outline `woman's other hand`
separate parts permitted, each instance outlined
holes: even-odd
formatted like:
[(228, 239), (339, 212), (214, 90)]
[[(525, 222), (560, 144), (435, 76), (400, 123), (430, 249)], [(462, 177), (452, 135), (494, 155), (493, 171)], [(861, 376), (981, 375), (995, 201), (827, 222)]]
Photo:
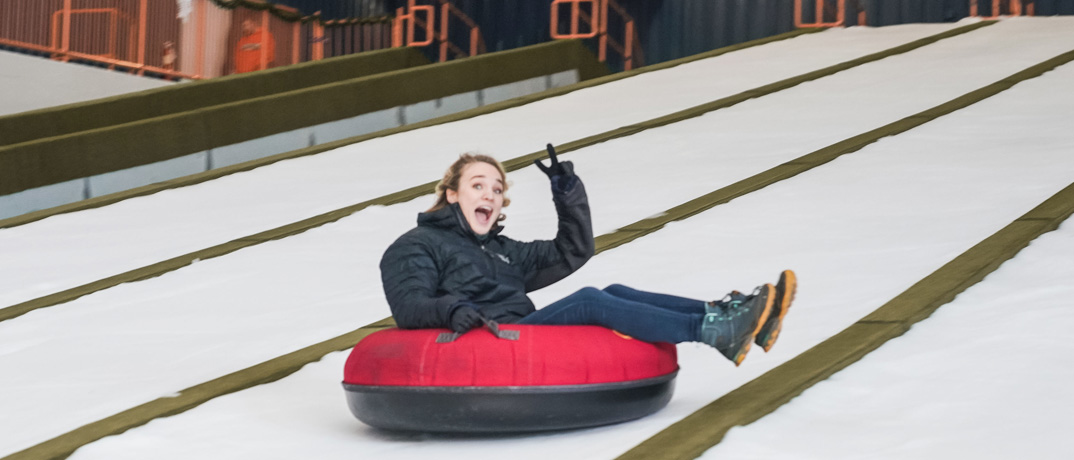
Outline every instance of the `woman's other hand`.
[(482, 318), (480, 314), (476, 309), (474, 305), (468, 302), (461, 302), (452, 312), (450, 318), (450, 328), (457, 333), (464, 333), (474, 328), (482, 323)]

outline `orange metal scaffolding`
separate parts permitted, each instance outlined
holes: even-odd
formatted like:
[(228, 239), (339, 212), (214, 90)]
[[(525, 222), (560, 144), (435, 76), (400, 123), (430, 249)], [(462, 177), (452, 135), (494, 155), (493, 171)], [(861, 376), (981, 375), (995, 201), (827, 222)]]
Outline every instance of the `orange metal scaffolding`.
[[(449, 51), (457, 57), (472, 56), (485, 52), (486, 48), (481, 35), (479, 25), (447, 0), (437, 0), (439, 7), (439, 21), (437, 21), (437, 8), (432, 5), (417, 4), (417, 0), (409, 0), (408, 5), (397, 9), (393, 26), (392, 47), (402, 46), (423, 47), (438, 42), (439, 62), (450, 60)], [(455, 20), (468, 30), (469, 43), (467, 51), (450, 40), (451, 22)], [(416, 31), (420, 26), (424, 31), (422, 39), (418, 40)]]

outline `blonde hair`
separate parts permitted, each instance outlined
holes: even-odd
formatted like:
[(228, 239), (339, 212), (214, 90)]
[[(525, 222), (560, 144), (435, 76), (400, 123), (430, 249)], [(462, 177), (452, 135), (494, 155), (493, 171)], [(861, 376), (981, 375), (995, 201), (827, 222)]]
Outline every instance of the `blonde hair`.
[[(506, 171), (500, 162), (493, 158), (486, 155), (465, 153), (460, 155), (459, 159), (454, 162), (446, 171), (443, 177), (437, 184), (435, 188), (436, 196), (436, 200), (433, 206), (425, 212), (432, 212), (441, 209), (449, 205), (447, 198), (447, 190), (451, 190), (457, 192), (463, 173), (467, 166), (476, 163), (481, 162), (489, 164), (495, 167), (500, 174), (503, 182), (503, 191), (505, 195), (503, 199), (502, 207), (507, 207), (510, 203), (510, 199), (505, 196), (509, 186), (506, 179)], [(501, 212), (498, 221), (503, 221), (507, 216)]]

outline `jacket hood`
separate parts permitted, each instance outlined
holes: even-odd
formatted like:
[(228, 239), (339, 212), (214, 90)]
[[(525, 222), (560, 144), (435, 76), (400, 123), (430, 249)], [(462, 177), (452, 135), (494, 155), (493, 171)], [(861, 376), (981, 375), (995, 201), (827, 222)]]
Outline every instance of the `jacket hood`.
[(435, 211), (419, 213), (417, 220), (418, 226), (426, 226), (446, 229), (455, 231), (461, 234), (471, 236), (481, 242), (485, 242), (488, 238), (496, 236), (505, 228), (497, 223), (487, 234), (483, 235), (476, 234), (470, 227), (458, 203), (453, 203)]

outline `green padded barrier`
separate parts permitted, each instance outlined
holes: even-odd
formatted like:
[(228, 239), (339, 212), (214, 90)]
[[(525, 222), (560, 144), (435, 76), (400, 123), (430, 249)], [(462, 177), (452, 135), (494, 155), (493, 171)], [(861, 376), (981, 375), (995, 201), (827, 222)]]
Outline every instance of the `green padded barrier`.
[[(293, 235), (343, 218), (370, 206), (396, 204), (432, 193), (436, 180), (411, 188), (306, 219), (301, 221), (184, 255), (53, 294), (0, 309), (0, 322), (34, 310), (67, 302), (111, 286), (152, 277), (186, 266), (194, 260), (202, 260), (226, 254), (242, 248)], [(644, 122), (602, 133), (558, 146), (557, 151), (567, 153), (593, 145), (702, 115), (712, 111), (728, 107), (749, 99), (772, 93), (853, 67), (846, 62), (788, 79)], [(740, 191), (763, 180), (767, 183), (784, 178), (825, 162), (841, 154), (850, 152), (893, 132), (887, 126), (818, 151), (675, 208), (670, 211), (678, 217), (683, 209), (693, 209), (695, 213), (733, 198), (729, 191)], [(932, 43), (939, 39), (953, 36), (952, 32), (977, 30), (978, 24), (970, 27), (950, 31), (889, 50), (849, 61), (860, 65)], [(668, 221), (665, 216), (645, 220), (623, 229), (612, 238), (623, 240), (627, 234), (638, 236), (657, 229)], [(544, 150), (501, 162), (509, 172), (519, 169), (546, 155)], [(802, 163), (808, 166), (788, 173), (787, 168), (794, 163)], [(325, 148), (332, 148), (335, 144), (327, 144)], [(921, 119), (916, 115), (907, 119)], [(713, 196), (723, 200), (715, 202)], [(693, 214), (682, 214), (683, 218)], [(905, 123), (903, 119), (895, 124)]]
[(156, 162), (287, 131), (394, 107), (412, 104), (577, 68), (582, 78), (595, 76), (602, 68), (579, 40), (553, 42), (447, 62), (384, 73), (264, 96), (147, 119), (0, 147), (0, 195)]
[(581, 82), (535, 94), (516, 98), (417, 123), (302, 149), (196, 174), (60, 206), (0, 220), (0, 229), (29, 223), (53, 215), (104, 206), (126, 199), (151, 194), (162, 190), (196, 184), (238, 172), (245, 171), (286, 159), (315, 154), (378, 137), (382, 137), (440, 124), (452, 122), (534, 102), (543, 99), (618, 80), (647, 72), (661, 70), (739, 50), (820, 31), (823, 29), (800, 29), (795, 31), (731, 46), (676, 60), (597, 78), (589, 78), (607, 71), (602, 65), (590, 60), (583, 59), (582, 64)]
[(84, 102), (48, 108), (0, 117), (0, 146), (9, 145), (115, 125), (236, 101), (423, 65), (430, 63), (419, 50), (412, 48), (392, 48), (273, 68), (268, 70), (184, 83)]
[[(392, 325), (392, 318), (386, 318), (352, 332), (182, 391), (174, 398), (162, 398), (87, 425), (2, 459), (65, 458), (82, 445), (144, 424), (156, 418), (183, 412), (216, 397), (283, 378), (330, 353), (349, 349), (368, 334)], [(644, 219), (597, 238), (597, 254), (658, 230), (670, 221), (686, 219), (714, 206), (823, 164), (839, 155), (853, 152), (874, 141), (910, 129), (905, 120), (915, 120), (916, 126), (928, 120), (918, 114), (888, 125), (902, 130), (881, 128), (822, 149), (668, 210), (660, 217)], [(801, 356), (811, 356), (812, 361), (791, 361), (769, 372), (770, 380), (757, 384), (748, 391), (789, 385), (804, 388), (821, 379), (809, 371), (838, 369), (854, 361), (846, 356), (846, 347), (864, 353), (879, 346), (876, 341), (901, 334), (909, 325), (873, 321), (857, 325), (837, 335), (843, 342), (815, 347)], [(637, 458), (694, 458), (719, 440), (708, 442), (726, 431), (696, 435), (698, 425), (713, 424), (717, 416), (699, 411), (625, 454)], [(293, 235), (314, 227), (341, 219), (373, 203), (387, 205), (406, 201), (430, 192), (435, 181), (400, 192), (218, 246), (221, 255), (261, 242)], [(1053, 229), (1074, 210), (1074, 184), (1019, 220), (1039, 223), (1029, 231), (1014, 236), (1009, 232), (997, 239), (1011, 242), (1008, 249), (1020, 244), (1008, 257), (1049, 228)], [(997, 83), (926, 111), (935, 118), (972, 104), (1004, 90), (1019, 81), (1035, 77), (1074, 58), (1071, 52), (1020, 72)], [(721, 411), (747, 404), (759, 404), (752, 393), (742, 394), (739, 388), (716, 402), (724, 401)], [(544, 156), (543, 151), (503, 162), (508, 171), (517, 170)], [(961, 257), (949, 265), (964, 259), (981, 261), (993, 267), (1002, 262), (989, 253), (980, 251), (968, 257)], [(577, 141), (559, 148), (560, 154), (581, 148), (581, 141)], [(161, 272), (146, 271), (135, 275), (134, 280), (157, 276)], [(179, 266), (190, 264), (191, 258), (172, 259)], [(652, 122), (658, 126), (667, 124), (668, 116)], [(975, 246), (988, 248), (995, 237)], [(204, 251), (186, 256), (202, 257), (210, 254)], [(692, 457), (678, 456), (684, 452), (696, 452)], [(695, 111), (690, 109), (681, 113), (684, 118)], [(630, 132), (636, 132), (646, 124), (640, 124)], [(587, 142), (597, 143), (598, 135)], [(987, 273), (977, 270), (981, 279)], [(742, 411), (743, 417), (754, 412)], [(1017, 222), (1010, 227), (1021, 227)]]

